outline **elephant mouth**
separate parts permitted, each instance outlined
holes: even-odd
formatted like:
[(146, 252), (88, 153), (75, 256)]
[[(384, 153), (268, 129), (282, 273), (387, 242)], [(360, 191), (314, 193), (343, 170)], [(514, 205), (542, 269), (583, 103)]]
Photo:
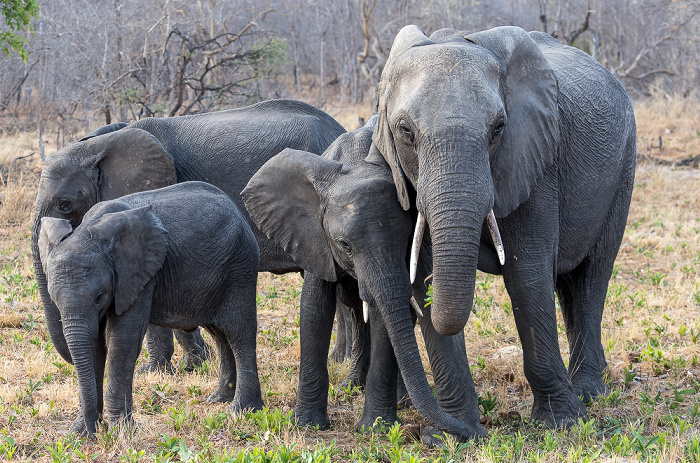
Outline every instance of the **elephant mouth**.
[[(424, 215), (420, 212), (418, 212), (411, 250), (410, 257), (410, 281), (412, 285), (415, 281), (418, 263), (418, 259), (427, 221)], [(505, 253), (500, 233), (493, 210), (490, 210), (486, 220), (489, 231), (501, 265), (505, 265)]]

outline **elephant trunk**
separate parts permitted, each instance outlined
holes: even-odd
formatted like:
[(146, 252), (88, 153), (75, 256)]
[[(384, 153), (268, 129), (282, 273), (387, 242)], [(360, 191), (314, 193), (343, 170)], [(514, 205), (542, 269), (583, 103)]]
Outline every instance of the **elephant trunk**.
[(97, 336), (97, 329), (77, 318), (66, 322), (63, 328), (73, 360), (78, 381), (81, 408), (86, 428), (89, 433), (95, 434), (98, 414), (97, 383), (96, 385), (94, 358), (94, 348)]
[(50, 296), (48, 290), (48, 283), (45, 275), (40, 257), (38, 242), (42, 218), (47, 215), (45, 210), (40, 206), (39, 201), (37, 201), (31, 240), (31, 245), (35, 275), (41, 299), (43, 304), (46, 326), (55, 349), (67, 362), (72, 363), (72, 357), (68, 345), (64, 336), (60, 313)]
[(431, 390), (426, 378), (416, 340), (414, 328), (409, 309), (409, 297), (404, 294), (400, 297), (379, 297), (378, 306), (387, 311), (384, 315), (386, 326), (398, 364), (408, 392), (417, 410), (438, 429), (455, 435), (464, 440), (478, 438), (484, 431), (476, 427), (472, 427), (448, 414), (439, 405)]
[(430, 162), (421, 163), (425, 167), (421, 168), (418, 185), (418, 209), (425, 214), (430, 229), (433, 248), (433, 289), (432, 320), (437, 331), (445, 336), (460, 333), (467, 321), (472, 307), (482, 225), (493, 205), (493, 187), (486, 153), (474, 155), (475, 150), (463, 149), (429, 155)]

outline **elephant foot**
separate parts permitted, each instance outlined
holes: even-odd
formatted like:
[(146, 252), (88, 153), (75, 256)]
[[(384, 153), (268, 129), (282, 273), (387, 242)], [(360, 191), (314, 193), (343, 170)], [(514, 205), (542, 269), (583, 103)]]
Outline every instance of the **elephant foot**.
[(239, 414), (252, 411), (256, 411), (260, 410), (264, 408), (264, 404), (261, 397), (255, 397), (247, 399), (241, 400), (237, 398), (233, 401), (229, 408), (229, 412), (236, 414)]
[(595, 400), (600, 396), (607, 396), (610, 392), (609, 388), (604, 383), (600, 376), (594, 377), (589, 376), (587, 377), (576, 377), (572, 378), (575, 393), (579, 396), (584, 404), (587, 404)]
[(328, 415), (325, 410), (321, 410), (320, 408), (309, 408), (300, 406), (297, 404), (294, 409), (293, 418), (297, 423), (298, 426), (305, 427), (307, 426), (312, 427), (317, 427), (322, 430), (327, 430), (330, 426), (330, 420)]
[(227, 385), (222, 388), (218, 388), (207, 398), (206, 402), (211, 403), (225, 403), (232, 402), (235, 397), (235, 385)]
[(390, 410), (374, 410), (368, 413), (363, 413), (363, 416), (357, 425), (358, 432), (367, 432), (373, 428), (389, 427), (396, 422), (400, 422), (396, 413), (396, 407)]
[(172, 364), (170, 360), (162, 359), (155, 360), (151, 358), (148, 363), (144, 365), (137, 370), (137, 373), (142, 374), (153, 372), (161, 372), (163, 371), (168, 374), (175, 374), (175, 369)]
[(576, 394), (571, 390), (566, 389), (566, 393), (559, 396), (550, 396), (539, 399), (535, 396), (531, 418), (533, 420), (541, 422), (548, 429), (561, 428), (567, 429), (576, 424), (579, 418), (584, 419), (588, 416), (584, 405)]
[(207, 360), (211, 359), (213, 356), (213, 350), (206, 342), (201, 348), (195, 351), (185, 352), (179, 364), (180, 368), (184, 371), (189, 372), (193, 371)]
[[(443, 448), (446, 446), (446, 442), (450, 439), (460, 442), (466, 441), (458, 436), (441, 431), (432, 426), (428, 425), (421, 432), (421, 440), (424, 445), (430, 448), (434, 448), (436, 447)], [(472, 427), (473, 431), (470, 436), (470, 439), (477, 441), (487, 436), (487, 432), (479, 422), (478, 424)]]
[(89, 435), (83, 416), (79, 415), (72, 423), (69, 428), (68, 432), (78, 434), (82, 436)]

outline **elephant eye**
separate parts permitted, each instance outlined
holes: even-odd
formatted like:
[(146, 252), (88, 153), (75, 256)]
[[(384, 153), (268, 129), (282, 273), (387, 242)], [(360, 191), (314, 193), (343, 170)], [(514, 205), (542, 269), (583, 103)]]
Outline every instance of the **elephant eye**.
[(347, 254), (351, 255), (352, 253), (350, 246), (343, 238), (338, 238), (337, 240), (339, 244)]
[(412, 143), (414, 139), (414, 135), (412, 130), (410, 126), (407, 121), (403, 120), (402, 119), (399, 123), (399, 128), (406, 137), (408, 137)]
[(504, 120), (500, 117), (497, 122), (493, 125), (489, 139), (489, 144), (494, 144), (502, 133), (505, 126)]
[(68, 200), (63, 199), (58, 202), (58, 208), (63, 212), (70, 212), (71, 208), (71, 202)]
[(101, 292), (97, 294), (94, 301), (95, 305), (99, 305), (102, 302), (104, 294), (102, 293), (104, 292)]

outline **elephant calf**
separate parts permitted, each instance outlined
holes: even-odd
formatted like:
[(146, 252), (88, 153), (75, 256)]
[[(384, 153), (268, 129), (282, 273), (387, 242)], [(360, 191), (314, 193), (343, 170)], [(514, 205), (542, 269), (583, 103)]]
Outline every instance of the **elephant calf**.
[(208, 401), (221, 402), (232, 401), (231, 410), (258, 409), (263, 406), (256, 362), (256, 284), (259, 261), (259, 246), (245, 218), (230, 198), (214, 186), (201, 182), (185, 182), (161, 189), (138, 193), (99, 203), (90, 209), (79, 226), (73, 230), (68, 220), (46, 217), (42, 219), (39, 248), (50, 295), (60, 311), (64, 333), (78, 377), (83, 415), (72, 426), (73, 431), (95, 432), (97, 419), (103, 411), (103, 377), (107, 363), (106, 414), (111, 424), (131, 419), (133, 373), (148, 323), (186, 330), (203, 326), (214, 338), (220, 358), (219, 383)]

